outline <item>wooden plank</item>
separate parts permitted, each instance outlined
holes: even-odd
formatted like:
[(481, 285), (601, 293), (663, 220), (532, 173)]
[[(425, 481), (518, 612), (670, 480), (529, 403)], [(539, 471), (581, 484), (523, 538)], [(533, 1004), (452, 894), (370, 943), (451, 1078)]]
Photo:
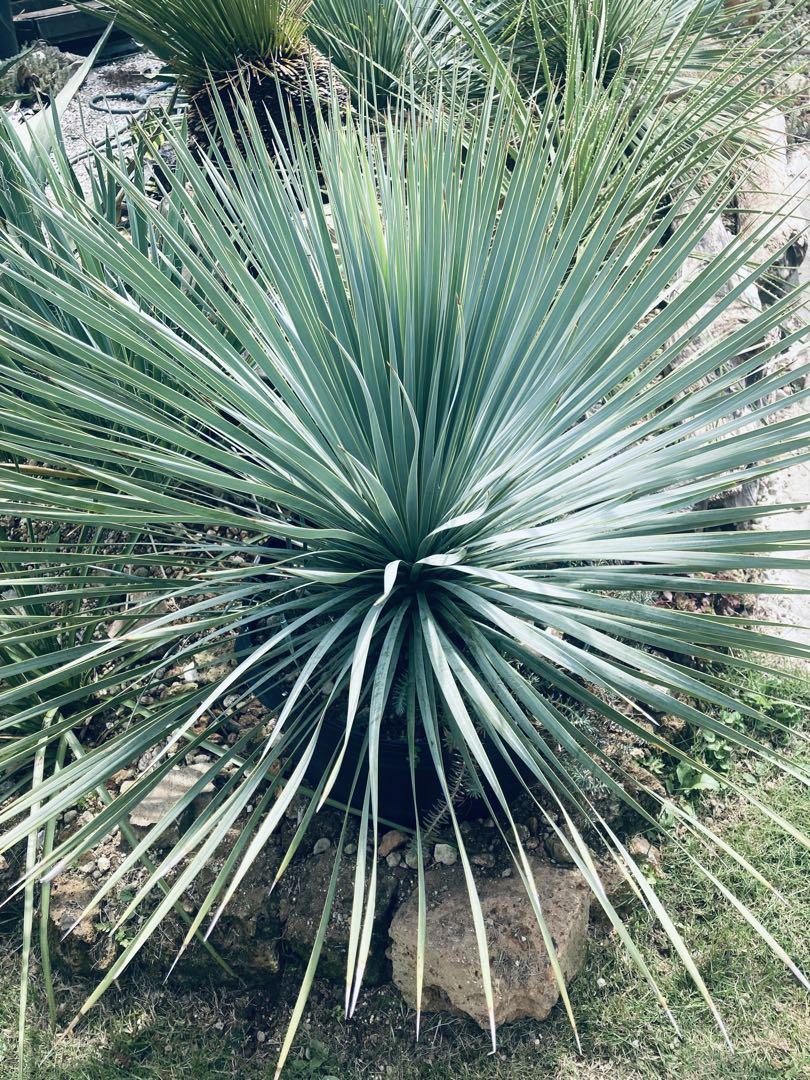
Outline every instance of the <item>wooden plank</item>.
[(19, 39), (30, 40), (39, 38), (51, 43), (59, 43), (91, 36), (99, 32), (103, 20), (86, 11), (77, 9), (71, 4), (54, 5), (51, 0), (51, 5), (36, 11), (24, 11), (14, 17), (15, 25)]
[(16, 16), (41, 11), (56, 6), (53, 0), (13, 0), (11, 5), (12, 13)]

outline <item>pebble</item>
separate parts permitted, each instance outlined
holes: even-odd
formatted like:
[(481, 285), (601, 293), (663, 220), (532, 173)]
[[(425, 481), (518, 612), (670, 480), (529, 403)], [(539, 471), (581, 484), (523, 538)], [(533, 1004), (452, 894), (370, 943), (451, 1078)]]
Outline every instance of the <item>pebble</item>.
[(492, 853), (477, 853), (472, 856), (471, 860), (474, 865), (491, 868), (495, 865), (495, 857)]
[(352, 842), (348, 842), (344, 847), (344, 853), (348, 855), (354, 855), (357, 851), (357, 844)]
[(404, 859), (405, 865), (410, 869), (414, 870), (418, 868), (418, 852), (414, 849), (409, 849), (405, 854)]
[(96, 862), (97, 869), (102, 872), (105, 872), (109, 870), (111, 866), (111, 862), (109, 858), (105, 855), (101, 855)]
[(69, 809), (64, 812), (64, 821), (67, 825), (72, 822), (78, 818), (78, 811), (75, 809)]
[(627, 849), (630, 854), (637, 862), (651, 866), (659, 870), (661, 862), (659, 849), (654, 845), (645, 837), (641, 835), (636, 835), (627, 842)]
[(599, 989), (604, 989), (607, 985), (607, 981), (602, 977), (596, 979), (596, 984)]
[(506, 878), (511, 877), (513, 872), (511, 867), (508, 867), (501, 872), (501, 878)]
[(313, 848), (313, 855), (319, 855), (328, 851), (331, 846), (330, 838), (322, 837), (315, 841)]
[(439, 843), (435, 845), (433, 855), (435, 863), (451, 866), (457, 862), (458, 854), (456, 850), (451, 844)]
[(551, 834), (545, 841), (545, 850), (547, 855), (555, 862), (561, 865), (570, 866), (575, 864), (572, 857), (562, 840), (555, 834)]
[(386, 864), (390, 867), (395, 867), (401, 864), (402, 858), (399, 852), (394, 851), (390, 853), (386, 856)]
[(408, 838), (404, 833), (397, 829), (392, 829), (383, 834), (380, 840), (378, 848), (378, 857), (384, 858), (405, 844)]

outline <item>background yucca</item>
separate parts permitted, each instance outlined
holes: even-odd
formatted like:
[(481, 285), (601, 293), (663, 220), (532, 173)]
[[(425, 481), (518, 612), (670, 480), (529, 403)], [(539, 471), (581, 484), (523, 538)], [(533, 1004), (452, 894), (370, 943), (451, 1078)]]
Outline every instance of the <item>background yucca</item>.
[[(376, 870), (365, 841), (379, 830), (379, 741), (393, 726), (408, 745), (413, 777), (420, 756), (448, 791), (443, 745), (451, 743), (502, 829), (543, 930), (545, 925), (503, 778), (527, 787), (652, 987), (656, 981), (602, 888), (589, 849), (599, 839), (641, 891), (711, 1008), (711, 998), (680, 934), (619, 838), (597, 817), (562, 751), (654, 824), (661, 795), (642, 807), (558, 699), (586, 707), (688, 763), (649, 723), (648, 709), (667, 711), (808, 779), (785, 755), (715, 718), (704, 706), (722, 706), (778, 728), (693, 661), (758, 669), (749, 652), (806, 658), (807, 648), (759, 632), (744, 619), (689, 615), (640, 603), (638, 591), (694, 588), (694, 573), (798, 564), (809, 536), (733, 529), (759, 511), (693, 508), (734, 483), (740, 467), (764, 476), (807, 447), (807, 418), (778, 419), (769, 394), (797, 377), (769, 364), (793, 339), (769, 340), (798, 302), (786, 298), (733, 335), (687, 354), (687, 348), (744, 287), (717, 292), (758, 253), (774, 221), (741, 238), (673, 296), (661, 299), (706, 227), (727, 205), (722, 174), (697, 197), (682, 180), (715, 159), (722, 135), (686, 145), (679, 161), (649, 155), (652, 128), (637, 99), (583, 96), (575, 125), (559, 122), (565, 106), (549, 98), (537, 124), (490, 95), (476, 118), (453, 95), (418, 114), (392, 113), (384, 129), (318, 120), (318, 153), (294, 139), (294, 163), (273, 162), (252, 109), (240, 105), (233, 133), (214, 98), (223, 151), (201, 162), (168, 130), (180, 177), (157, 207), (111, 155), (98, 168), (126, 198), (131, 236), (52, 173), (53, 200), (28, 192), (34, 227), (0, 235), (3, 386), (0, 390), (0, 509), (54, 531), (3, 541), (1, 765), (34, 778), (0, 814), (3, 849), (30, 840), (26, 883), (47, 880), (110, 832), (189, 750), (207, 744), (252, 693), (281, 684), (286, 692), (273, 725), (247, 725), (187, 796), (216, 781), (215, 799), (151, 872), (122, 919), (164, 890), (86, 1007), (120, 974), (238, 822), (240, 837), (192, 920), (186, 941), (218, 917), (299, 789), (307, 789), (308, 809), (278, 872), (282, 874), (317, 809), (346, 777), (362, 810), (346, 975), (347, 1011), (357, 1004), (375, 908)], [(158, 747), (154, 767), (71, 836), (37, 847), (38, 832), (124, 765)], [(168, 668), (207, 650), (231, 660), (237, 635), (246, 642), (228, 676), (179, 696), (160, 696)], [(485, 928), (454, 805), (448, 801), (478, 936), (485, 993), (491, 1004)], [(99, 890), (99, 901), (184, 811), (179, 803)], [(293, 1030), (314, 974), (343, 853), (340, 845)], [(76, 730), (102, 719), (113, 726), (72, 758)], [(798, 969), (740, 901), (735, 905), (800, 979)], [(132, 553), (167, 575), (144, 582), (132, 573)], [(682, 828), (711, 839), (686, 809), (667, 805)], [(157, 700), (147, 712), (132, 705), (147, 688)], [(414, 779), (417, 851), (423, 805)], [(324, 730), (337, 717), (343, 738), (329, 743)], [(346, 755), (353, 731), (361, 733), (361, 755)], [(326, 745), (325, 762), (313, 781), (310, 764)], [(584, 815), (594, 830), (587, 843), (576, 823)], [(801, 844), (798, 828), (772, 815)], [(100, 613), (119, 629), (101, 633)]]
[(458, 59), (457, 43), (453, 39), (453, 23), (438, 0), (412, 0), (403, 4), (397, 0), (314, 0), (309, 12), (309, 37), (319, 50), (328, 57), (347, 85), (353, 89), (355, 97), (381, 110), (415, 80), (420, 87), (429, 76), (439, 70), (448, 57)]
[(264, 62), (295, 55), (300, 51), (306, 28), (306, 11), (311, 0), (221, 0), (217, 4), (206, 0), (178, 0), (134, 2), (130, 0), (105, 0), (105, 8), (118, 24), (132, 33), (136, 39), (150, 48), (185, 85), (198, 88), (210, 75), (215, 78), (230, 74), (242, 63)]
[(237, 110), (236, 97), (247, 92), (255, 103), (264, 138), (277, 148), (288, 144), (290, 128), (314, 129), (319, 98), (328, 99), (332, 88), (331, 67), (306, 39), (307, 13), (311, 0), (226, 0), (214, 3), (209, 0), (144, 0), (105, 0), (102, 11), (154, 52), (190, 100), (189, 125), (193, 139), (204, 147), (213, 133), (213, 113), (212, 84), (218, 87), (219, 100), (233, 114)]

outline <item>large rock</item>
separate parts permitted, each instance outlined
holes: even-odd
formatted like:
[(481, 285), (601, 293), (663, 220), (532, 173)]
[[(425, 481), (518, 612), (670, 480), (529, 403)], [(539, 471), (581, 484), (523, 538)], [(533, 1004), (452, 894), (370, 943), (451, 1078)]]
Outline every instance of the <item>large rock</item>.
[[(545, 1019), (559, 998), (559, 991), (532, 907), (520, 876), (491, 878), (477, 884), (487, 932), (497, 1025), (521, 1018)], [(422, 1007), (427, 1011), (444, 1011), (469, 1015), (484, 1028), (488, 1021), (477, 946), (466, 885), (460, 865), (433, 868), (426, 875), (427, 896), (425, 969)], [(566, 983), (576, 975), (584, 962), (590, 900), (588, 887), (578, 872), (560, 869), (533, 858), (531, 865), (540, 901)], [(390, 928), (393, 980), (407, 1000), (413, 1005), (416, 985), (417, 895), (415, 890), (395, 915)]]
[(87, 905), (93, 898), (97, 889), (97, 883), (88, 877), (70, 871), (57, 878), (52, 886), (49, 911), (49, 935), (54, 963), (62, 969), (80, 975), (101, 975), (111, 967), (118, 952), (117, 942), (101, 927), (99, 916), (90, 915), (84, 917), (70, 930)]
[[(283, 924), (282, 943), (286, 952), (308, 961), (322, 915), (335, 856), (334, 849), (309, 857), (304, 863), (292, 863), (277, 887), (280, 917)], [(326, 933), (318, 968), (318, 976), (340, 983), (345, 982), (348, 941), (354, 891), (355, 855), (345, 855), (342, 859), (330, 921)], [(387, 979), (389, 966), (386, 954), (388, 942), (386, 933), (400, 885), (410, 872), (403, 866), (391, 867), (380, 859), (377, 869), (377, 887), (374, 925), (364, 980), (365, 985), (376, 985)]]

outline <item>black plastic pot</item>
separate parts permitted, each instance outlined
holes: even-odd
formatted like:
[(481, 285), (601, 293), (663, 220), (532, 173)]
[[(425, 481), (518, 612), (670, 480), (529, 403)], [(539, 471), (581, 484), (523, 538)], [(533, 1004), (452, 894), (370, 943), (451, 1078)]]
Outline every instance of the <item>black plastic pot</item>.
[[(407, 738), (404, 728), (401, 736), (381, 732), (379, 749), (379, 816), (391, 822), (413, 828), (415, 818)], [(362, 721), (359, 717), (353, 727), (341, 769), (330, 794), (331, 800), (361, 809), (368, 775), (367, 751), (364, 747), (365, 733)], [(338, 706), (325, 719), (315, 752), (305, 775), (305, 785), (314, 788), (331, 766), (334, 752), (345, 737), (345, 715)], [(444, 796), (426, 740), (417, 733), (415, 779), (420, 820), (424, 820), (434, 807), (444, 805)], [(517, 798), (525, 789), (495, 748), (482, 736), (483, 745), (490, 751), (495, 772), (507, 798)], [(283, 703), (286, 689), (279, 684), (269, 683), (256, 692), (259, 699), (270, 711), (277, 711)], [(472, 817), (487, 812), (482, 798), (467, 795), (454, 804), (458, 817)], [(242, 655), (258, 647), (265, 638), (264, 632), (254, 630), (240, 636), (237, 642), (237, 655)], [(352, 783), (358, 761), (362, 756), (363, 764), (352, 796)], [(445, 752), (446, 776), (454, 770)]]

